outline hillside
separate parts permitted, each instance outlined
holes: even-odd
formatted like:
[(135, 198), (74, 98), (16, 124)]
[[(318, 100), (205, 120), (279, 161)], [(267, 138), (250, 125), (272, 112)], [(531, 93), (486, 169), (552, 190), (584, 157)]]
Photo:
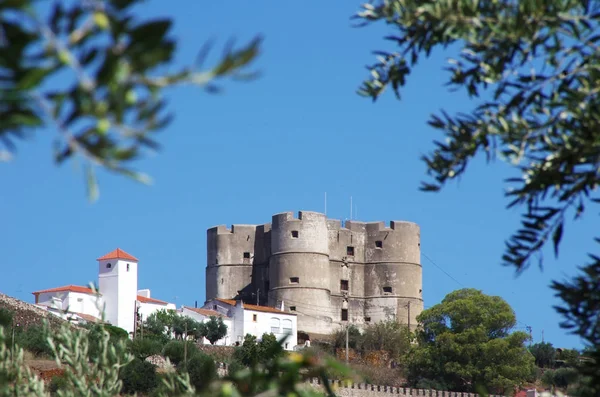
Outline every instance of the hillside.
[(49, 323), (52, 328), (58, 327), (65, 321), (32, 304), (16, 299), (4, 294), (0, 293), (0, 308), (4, 308), (9, 310), (14, 313), (13, 319), (14, 324), (25, 329), (34, 324), (41, 324), (44, 319), (48, 320)]

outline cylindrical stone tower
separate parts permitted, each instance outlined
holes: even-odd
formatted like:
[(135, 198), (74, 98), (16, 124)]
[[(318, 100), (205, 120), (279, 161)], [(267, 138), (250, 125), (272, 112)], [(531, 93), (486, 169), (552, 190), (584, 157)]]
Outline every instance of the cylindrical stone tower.
[(364, 275), (365, 317), (374, 322), (389, 319), (394, 319), (405, 324), (410, 323), (412, 329), (417, 326), (416, 317), (423, 310), (422, 289), (422, 268), (420, 262), (420, 228), (416, 223), (408, 222), (391, 221), (389, 229), (381, 222), (367, 224), (367, 238), (365, 242), (365, 266)]
[(314, 332), (321, 333), (331, 333), (330, 289), (329, 270), (330, 265), (328, 250), (328, 232), (326, 218), (324, 214), (313, 212), (299, 212), (298, 218), (294, 218), (293, 213), (288, 212), (274, 215), (272, 219), (271, 242), (271, 253), (269, 269), (270, 290), (269, 295), (269, 303), (277, 308), (283, 300), (286, 309), (294, 310), (298, 316), (298, 323)]
[(234, 225), (229, 229), (222, 225), (207, 230), (207, 256), (206, 279), (206, 300), (217, 298), (231, 299), (240, 295), (240, 291), (247, 289), (251, 286), (255, 246), (256, 226), (252, 225)]

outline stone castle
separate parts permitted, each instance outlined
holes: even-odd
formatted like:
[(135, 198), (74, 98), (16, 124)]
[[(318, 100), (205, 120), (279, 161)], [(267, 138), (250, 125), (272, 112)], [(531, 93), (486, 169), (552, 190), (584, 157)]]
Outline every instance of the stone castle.
[(238, 299), (248, 303), (281, 307), (298, 315), (298, 331), (325, 335), (341, 325), (349, 323), (361, 325), (392, 319), (416, 327), (416, 316), (423, 310), (422, 289), (422, 268), (420, 262), (420, 228), (415, 222), (391, 221), (388, 228), (383, 222), (342, 221), (329, 219), (322, 213), (301, 211), (296, 218), (291, 211), (272, 216), (272, 223), (260, 225), (233, 225), (230, 229), (225, 226), (217, 226), (207, 230), (206, 300), (219, 298)]

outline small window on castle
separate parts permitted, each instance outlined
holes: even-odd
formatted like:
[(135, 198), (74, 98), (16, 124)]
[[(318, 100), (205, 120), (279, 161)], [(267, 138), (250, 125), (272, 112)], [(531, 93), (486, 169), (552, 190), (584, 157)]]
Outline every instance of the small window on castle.
[(376, 248), (382, 248), (383, 246), (383, 242), (381, 240), (377, 240), (375, 243)]
[(253, 314), (253, 322), (257, 322), (257, 314)]
[(348, 309), (341, 309), (341, 321), (348, 321)]
[(296, 311), (296, 306), (290, 306), (290, 311)]
[(292, 233), (291, 234), (292, 238), (298, 238), (299, 234), (299, 232), (295, 230), (290, 232)]
[(299, 277), (290, 277), (290, 284), (299, 284)]
[(371, 321), (371, 317), (364, 317), (364, 321), (366, 322), (370, 322)]
[(350, 256), (354, 256), (354, 247), (352, 246), (347, 246), (347, 255)]
[(111, 263), (107, 263), (106, 266), (107, 269), (109, 269), (113, 266), (112, 265)]
[(349, 289), (349, 281), (347, 280), (340, 280), (340, 290), (343, 291), (348, 291)]
[(250, 252), (244, 252), (243, 254), (243, 258), (246, 259), (250, 259)]
[(392, 287), (390, 286), (386, 286), (384, 287), (383, 288), (383, 292), (386, 293), (392, 293)]

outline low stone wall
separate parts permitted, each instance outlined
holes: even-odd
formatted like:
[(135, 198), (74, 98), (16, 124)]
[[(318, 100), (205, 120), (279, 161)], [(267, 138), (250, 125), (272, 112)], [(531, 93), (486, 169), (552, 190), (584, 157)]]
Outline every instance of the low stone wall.
[[(337, 396), (342, 397), (388, 397), (392, 396), (403, 397), (416, 397), (420, 396), (425, 397), (480, 397), (475, 393), (469, 393), (431, 390), (406, 388), (385, 386), (374, 385), (363, 383), (345, 383), (341, 381), (332, 380), (330, 382)], [(314, 378), (309, 381), (309, 385), (322, 390), (323, 386), (320, 379)], [(502, 397), (504, 396), (490, 395), (488, 397)]]

